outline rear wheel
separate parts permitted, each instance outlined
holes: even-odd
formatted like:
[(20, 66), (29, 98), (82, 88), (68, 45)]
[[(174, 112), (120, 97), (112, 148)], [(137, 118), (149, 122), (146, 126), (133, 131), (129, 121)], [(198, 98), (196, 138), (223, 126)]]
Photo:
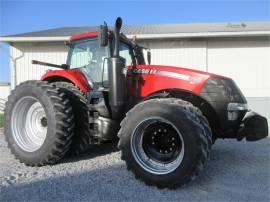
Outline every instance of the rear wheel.
[(28, 81), (19, 85), (12, 91), (7, 103), (6, 103), (4, 123), (5, 134), (8, 145), (15, 157), (27, 165), (38, 166), (55, 163), (62, 158), (69, 148), (71, 143), (71, 137), (73, 136), (74, 120), (72, 109), (70, 102), (66, 95), (49, 83), (42, 81)]
[(76, 87), (71, 83), (65, 82), (56, 82), (52, 84), (54, 85), (67, 95), (71, 102), (72, 107), (74, 112), (75, 122), (74, 135), (72, 139), (72, 142), (71, 147), (68, 153), (69, 154), (73, 155), (77, 155), (84, 152), (88, 147), (90, 143), (90, 133), (88, 115), (87, 100), (83, 93)]
[(153, 99), (140, 103), (128, 112), (126, 118), (122, 121), (119, 133), (119, 148), (121, 149), (122, 159), (126, 161), (127, 167), (135, 174), (136, 178), (141, 178), (147, 185), (154, 185), (160, 188), (173, 188), (178, 187), (186, 183), (195, 178), (202, 169), (205, 162), (208, 157), (211, 146), (211, 132), (207, 120), (202, 118), (202, 114), (191, 104), (181, 100), (173, 98)]

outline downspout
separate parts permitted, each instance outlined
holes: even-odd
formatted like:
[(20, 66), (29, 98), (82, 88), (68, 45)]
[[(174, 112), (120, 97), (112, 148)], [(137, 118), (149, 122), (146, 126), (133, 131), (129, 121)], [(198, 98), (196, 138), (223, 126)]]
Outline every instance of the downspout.
[[(24, 52), (22, 52), (22, 55), (18, 57), (14, 58), (13, 58), (12, 54), (5, 53), (7, 52), (4, 50), (0, 47), (0, 48), (4, 54), (5, 54), (9, 57), (13, 64), (13, 68), (10, 69), (13, 69), (13, 75), (14, 73), (13, 77), (14, 81), (14, 86), (12, 86), (13, 85), (11, 81), (11, 90), (12, 89), (17, 85), (17, 60), (22, 59), (20, 58), (24, 57)], [(11, 42), (9, 45), (12, 46)], [(12, 72), (11, 73), (12, 75)]]
[(209, 72), (208, 61), (209, 56), (207, 55), (209, 54), (208, 51), (208, 38), (206, 41), (206, 72)]
[[(22, 52), (22, 55), (19, 56), (14, 58), (12, 55), (14, 54), (9, 54), (10, 59), (12, 60), (13, 66), (13, 70), (14, 70), (13, 72), (14, 76), (13, 74), (14, 82), (14, 88), (16, 87), (18, 83), (17, 78), (17, 61), (22, 58), (24, 57), (24, 52), (20, 51)], [(10, 45), (12, 45), (11, 43)]]

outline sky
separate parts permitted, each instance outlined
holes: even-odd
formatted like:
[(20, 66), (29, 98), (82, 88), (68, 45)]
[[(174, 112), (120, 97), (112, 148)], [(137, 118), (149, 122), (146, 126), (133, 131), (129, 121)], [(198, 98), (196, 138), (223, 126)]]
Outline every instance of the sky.
[[(126, 0), (117, 1), (99, 0), (100, 1), (73, 0), (0, 0), (0, 36), (2, 36), (46, 29), (70, 26), (92, 26), (102, 24), (104, 20), (109, 24), (113, 24), (117, 16), (121, 16), (124, 24), (151, 24), (174, 23), (221, 22), (235, 22), (258, 21), (270, 21), (270, 0), (182, 0)], [(0, 82), (5, 82), (10, 80), (9, 63), (9, 52), (8, 45), (0, 43)]]

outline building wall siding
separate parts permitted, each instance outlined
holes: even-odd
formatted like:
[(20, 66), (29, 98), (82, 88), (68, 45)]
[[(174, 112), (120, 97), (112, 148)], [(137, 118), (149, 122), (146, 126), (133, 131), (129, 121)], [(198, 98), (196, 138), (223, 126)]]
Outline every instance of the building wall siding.
[[(51, 43), (47, 44), (39, 43), (18, 43), (11, 47), (11, 55), (15, 61), (16, 65), (13, 64), (11, 82), (12, 80), (12, 88), (14, 88), (15, 84), (17, 85), (22, 82), (26, 80), (31, 80), (38, 79), (48, 70), (53, 68), (51, 68), (39, 65), (33, 65), (32, 62), (33, 59), (47, 62), (57, 64), (62, 64), (66, 62), (67, 52), (67, 47), (63, 44), (57, 44)], [(16, 77), (14, 77), (14, 71), (15, 73), (14, 67), (16, 66)], [(15, 81), (16, 78), (16, 83)]]
[(6, 100), (8, 96), (10, 93), (10, 85), (9, 84), (5, 84), (5, 85), (0, 84), (0, 101), (2, 99)]
[(208, 41), (208, 71), (233, 78), (237, 83), (243, 92), (247, 97), (270, 97), (270, 82), (269, 78), (270, 72), (270, 43), (269, 39), (259, 40), (246, 39), (248, 40), (224, 40)]
[(201, 41), (179, 40), (171, 40), (169, 41), (159, 41), (141, 42), (142, 45), (150, 48), (152, 57), (151, 64), (164, 65), (176, 66), (196, 69), (199, 70), (206, 71), (207, 65), (207, 57), (206, 52), (207, 54), (206, 45), (207, 45), (206, 41)]

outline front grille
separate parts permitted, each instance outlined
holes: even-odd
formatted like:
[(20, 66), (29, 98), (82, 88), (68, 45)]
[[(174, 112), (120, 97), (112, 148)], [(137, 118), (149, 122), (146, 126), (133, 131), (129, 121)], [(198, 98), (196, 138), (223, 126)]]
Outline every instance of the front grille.
[(245, 98), (242, 93), (233, 80), (219, 77), (214, 77), (207, 80), (206, 84), (203, 88), (202, 93), (201, 91), (201, 96), (206, 98), (206, 100), (218, 102), (230, 102), (245, 103), (247, 102)]

